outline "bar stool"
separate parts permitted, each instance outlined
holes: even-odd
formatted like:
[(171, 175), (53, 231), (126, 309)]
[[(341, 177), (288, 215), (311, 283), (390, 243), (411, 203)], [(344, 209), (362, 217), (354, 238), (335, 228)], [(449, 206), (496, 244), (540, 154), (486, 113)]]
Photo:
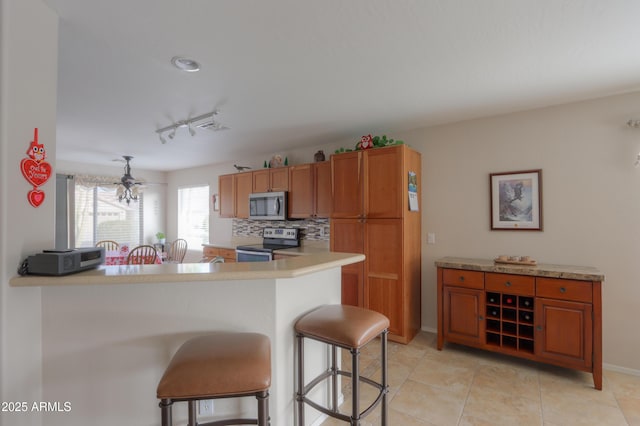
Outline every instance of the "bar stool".
[[(305, 403), (328, 416), (347, 422), (351, 425), (360, 425), (360, 420), (370, 414), (377, 405), (381, 403), (381, 426), (387, 426), (387, 396), (388, 392), (387, 371), (387, 338), (389, 323), (388, 317), (374, 311), (347, 305), (325, 305), (303, 316), (295, 325), (297, 352), (297, 394), (296, 392), (298, 426), (305, 426), (304, 409)], [(306, 384), (304, 376), (304, 337), (328, 344), (331, 348), (331, 367)], [(360, 349), (379, 335), (381, 344), (381, 382), (377, 382), (369, 378), (360, 376), (359, 365)], [(352, 385), (352, 414), (348, 416), (338, 411), (338, 375), (351, 377)], [(306, 397), (316, 385), (330, 379), (331, 398), (331, 408), (324, 407)], [(360, 382), (364, 382), (379, 390), (379, 394), (371, 405), (361, 412), (359, 400), (360, 394)], [(351, 354), (352, 372), (337, 369), (337, 347), (349, 350)]]
[(170, 362), (157, 387), (157, 398), (161, 400), (159, 404), (162, 418), (162, 426), (172, 426), (172, 406), (173, 402), (188, 401), (188, 426), (197, 426), (196, 404), (198, 400), (255, 396), (258, 404), (257, 418), (247, 419), (238, 418), (211, 422), (205, 425), (213, 426), (251, 424), (266, 426), (270, 424), (268, 407), (269, 389), (271, 382), (271, 366), (270, 341), (268, 337), (258, 333), (242, 333), (221, 332), (190, 339), (181, 346)]

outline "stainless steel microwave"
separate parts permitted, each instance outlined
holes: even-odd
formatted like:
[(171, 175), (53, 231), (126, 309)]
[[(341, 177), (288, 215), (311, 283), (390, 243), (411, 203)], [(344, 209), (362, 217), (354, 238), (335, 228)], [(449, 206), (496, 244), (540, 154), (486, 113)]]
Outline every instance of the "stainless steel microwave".
[(267, 192), (265, 193), (253, 193), (249, 195), (249, 219), (268, 220), (287, 220), (287, 192)]

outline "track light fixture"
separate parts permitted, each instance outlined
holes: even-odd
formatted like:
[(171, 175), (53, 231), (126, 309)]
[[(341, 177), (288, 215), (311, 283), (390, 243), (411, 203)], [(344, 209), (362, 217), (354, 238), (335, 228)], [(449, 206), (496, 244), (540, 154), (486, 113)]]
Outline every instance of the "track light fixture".
[(170, 125), (157, 130), (161, 144), (166, 144), (167, 140), (164, 138), (163, 133), (168, 132), (168, 138), (172, 140), (175, 138), (177, 129), (184, 127), (188, 128), (189, 133), (192, 137), (196, 135), (196, 128), (214, 130), (221, 130), (227, 128), (215, 120), (214, 117), (220, 113), (217, 109), (212, 112), (188, 119), (175, 122)]

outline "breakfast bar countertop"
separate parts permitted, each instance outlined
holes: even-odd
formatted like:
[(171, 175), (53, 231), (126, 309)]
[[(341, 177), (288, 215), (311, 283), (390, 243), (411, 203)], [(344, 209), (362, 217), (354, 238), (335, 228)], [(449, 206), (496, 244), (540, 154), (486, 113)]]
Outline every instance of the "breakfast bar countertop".
[(474, 270), (486, 272), (494, 272), (543, 277), (581, 280), (586, 281), (604, 281), (604, 275), (596, 268), (592, 267), (550, 264), (538, 264), (534, 266), (511, 264), (495, 263), (494, 260), (486, 259), (463, 258), (453, 257), (444, 257), (435, 261), (436, 266), (444, 268)]
[(338, 267), (364, 260), (364, 255), (360, 254), (320, 251), (316, 251), (313, 255), (301, 256), (291, 256), (284, 259), (267, 262), (213, 263), (185, 263), (181, 264), (169, 263), (158, 265), (135, 265), (101, 266), (95, 269), (64, 276), (41, 276), (33, 275), (13, 277), (10, 281), (10, 285), (16, 287), (87, 285), (122, 284), (131, 284), (165, 282), (195, 282), (243, 280), (293, 278), (332, 268)]

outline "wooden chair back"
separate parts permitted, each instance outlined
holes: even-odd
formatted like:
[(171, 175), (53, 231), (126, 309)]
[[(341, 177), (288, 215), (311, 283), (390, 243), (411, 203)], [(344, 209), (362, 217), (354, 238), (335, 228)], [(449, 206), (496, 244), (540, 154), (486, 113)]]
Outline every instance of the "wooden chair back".
[(141, 245), (132, 249), (129, 254), (127, 260), (127, 264), (131, 265), (142, 264), (152, 264), (156, 263), (157, 257), (157, 252), (153, 246), (149, 245)]
[(184, 239), (177, 239), (171, 243), (167, 256), (167, 261), (175, 263), (182, 263), (185, 257), (187, 250), (187, 241)]
[(118, 251), (119, 249), (119, 245), (120, 244), (115, 241), (111, 240), (100, 240), (102, 241), (98, 241), (95, 245), (97, 247), (104, 247), (106, 252), (107, 251)]
[(208, 262), (211, 263), (224, 263), (225, 261), (225, 259), (221, 256), (217, 256), (213, 258)]

